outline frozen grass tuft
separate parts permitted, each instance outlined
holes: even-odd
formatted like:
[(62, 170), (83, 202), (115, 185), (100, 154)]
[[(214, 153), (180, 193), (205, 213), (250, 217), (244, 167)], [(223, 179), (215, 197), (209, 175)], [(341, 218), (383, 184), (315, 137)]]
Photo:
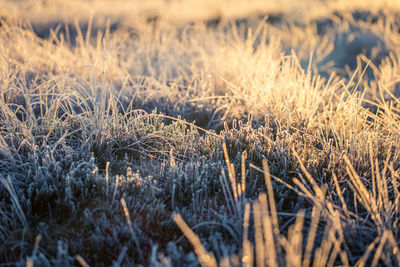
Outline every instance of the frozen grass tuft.
[[(143, 10), (127, 18), (128, 5), (111, 7), (105, 0), (91, 1), (93, 13), (85, 15), (87, 4), (68, 3), (66, 10), (60, 1), (43, 1), (35, 7), (31, 1), (0, 1), (8, 12), (0, 11), (0, 264), (6, 266), (198, 266), (396, 266), (400, 264), (399, 239), (399, 171), (400, 165), (399, 36), (398, 4), (394, 1), (364, 1), (342, 2), (311, 1), (293, 4), (289, 1), (268, 6), (252, 1), (249, 9), (223, 1), (214, 3), (217, 13), (206, 13), (209, 0), (200, 5), (193, 2), (159, 1), (159, 9), (168, 7), (164, 13), (152, 13), (143, 5)], [(83, 16), (72, 17), (73, 9), (81, 7)], [(61, 12), (64, 21), (54, 21), (54, 11)], [(188, 20), (196, 7), (199, 15)], [(25, 13), (30, 5), (32, 13)]]

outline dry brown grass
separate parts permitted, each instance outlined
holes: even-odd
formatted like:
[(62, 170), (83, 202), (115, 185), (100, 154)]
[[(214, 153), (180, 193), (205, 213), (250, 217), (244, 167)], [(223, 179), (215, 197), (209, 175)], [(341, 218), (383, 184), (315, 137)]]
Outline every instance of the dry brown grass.
[(204, 266), (379, 266), (400, 264), (399, 239), (400, 63), (399, 1), (268, 1), (149, 1), (0, 1), (2, 21), (0, 32), (0, 261), (3, 265), (121, 265), (186, 266), (199, 263)]

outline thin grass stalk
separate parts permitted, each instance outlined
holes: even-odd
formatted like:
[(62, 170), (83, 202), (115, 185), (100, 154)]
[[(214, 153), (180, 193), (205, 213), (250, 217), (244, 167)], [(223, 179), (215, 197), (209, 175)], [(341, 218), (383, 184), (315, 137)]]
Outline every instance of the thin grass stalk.
[(200, 262), (201, 266), (206, 267), (216, 267), (218, 266), (215, 258), (213, 254), (212, 253), (208, 253), (207, 251), (202, 244), (199, 237), (195, 234), (185, 222), (179, 214), (173, 214), (173, 219), (183, 233), (193, 246)]
[(120, 201), (123, 208), (124, 215), (125, 215), (128, 226), (132, 236), (135, 242), (139, 255), (139, 256), (143, 261), (143, 254), (140, 247), (139, 242), (133, 228), (132, 223), (130, 217), (129, 210), (128, 210), (126, 202), (124, 198), (121, 198)]
[(379, 243), (379, 244), (375, 252), (371, 265), (371, 267), (373, 267), (377, 266), (379, 260), (382, 256), (382, 254), (384, 246), (386, 243), (388, 236), (389, 231), (387, 230), (385, 231), (384, 231)]
[(303, 209), (297, 213), (297, 216), (295, 224), (289, 228), (288, 236), (288, 240), (292, 248), (292, 250), (293, 254), (287, 256), (290, 257), (293, 264), (293, 266), (300, 266), (302, 262), (301, 263), (302, 255), (302, 250), (303, 236), (302, 231), (304, 223), (304, 217), (305, 213)]
[(298, 154), (295, 150), (296, 149), (292, 148), (292, 152), (293, 154), (296, 158), (299, 164), (301, 169), (306, 176), (306, 177), (308, 181), (312, 186), (314, 191), (319, 198), (323, 198), (322, 196), (322, 192), (320, 188), (317, 184), (314, 179), (304, 166), (303, 162)]
[(255, 201), (253, 204), (254, 224), (254, 232), (255, 244), (256, 262), (256, 266), (260, 267), (264, 267), (265, 259), (265, 249), (263, 237), (262, 224), (262, 218), (261, 220), (262, 215), (259, 201)]
[(245, 209), (243, 217), (243, 230), (242, 245), (242, 249), (241, 262), (242, 262), (244, 266), (252, 267), (253, 265), (254, 260), (253, 253), (253, 248), (248, 238), (249, 223), (250, 217), (250, 203), (246, 203), (245, 205)]
[(332, 173), (332, 177), (335, 185), (336, 191), (338, 195), (340, 201), (345, 214), (348, 218), (350, 215), (347, 206), (346, 201), (344, 199), (340, 186), (338, 182), (338, 179), (335, 173), (333, 171)]
[(239, 216), (239, 214), (237, 208), (237, 203), (232, 195), (230, 188), (228, 184), (227, 178), (224, 170), (222, 169), (220, 177), (220, 181), (222, 186), (225, 197), (226, 203), (227, 201), (227, 206), (230, 207), (232, 214), (236, 215), (234, 216)]
[(311, 262), (311, 256), (314, 245), (315, 238), (317, 233), (318, 225), (322, 209), (322, 206), (317, 203), (313, 208), (311, 215), (312, 219), (310, 227), (307, 238), (307, 242), (305, 247), (304, 258), (302, 264), (303, 267), (309, 267)]
[(359, 258), (355, 265), (357, 267), (364, 267), (367, 262), (368, 259), (371, 253), (374, 249), (376, 245), (377, 245), (381, 238), (379, 235), (378, 237), (376, 237), (374, 241), (369, 244), (361, 258)]
[(267, 266), (273, 267), (277, 267), (279, 263), (278, 258), (275, 237), (277, 237), (273, 229), (273, 226), (271, 216), (269, 212), (267, 197), (265, 193), (261, 193), (259, 197), (259, 201), (261, 209), (263, 215), (262, 219), (262, 223), (265, 243), (265, 255)]
[(276, 235), (279, 235), (279, 227), (278, 220), (277, 211), (275, 203), (274, 194), (272, 185), (271, 178), (269, 170), (268, 163), (266, 159), (263, 159), (262, 162), (263, 166), (265, 183), (267, 188), (268, 196), (269, 207), (271, 212), (272, 222), (274, 228), (273, 230)]
[(322, 266), (326, 266), (328, 260), (329, 254), (332, 248), (332, 242), (330, 232), (332, 227), (330, 222), (329, 222), (325, 229), (321, 244), (317, 249), (316, 248), (314, 261), (312, 266), (315, 267)]
[(90, 267), (90, 265), (82, 258), (84, 257), (81, 257), (78, 253), (75, 258), (76, 258), (76, 259), (82, 267)]
[(400, 265), (400, 253), (399, 249), (398, 244), (392, 231), (390, 231), (388, 235), (388, 241), (391, 246), (392, 246), (393, 250), (392, 249), (392, 254), (395, 255), (397, 261), (397, 265)]
[(247, 152), (245, 151), (243, 151), (241, 158), (241, 191), (240, 193), (245, 195), (246, 191), (246, 167), (245, 163), (247, 158)]
[(18, 200), (17, 194), (16, 193), (12, 184), (11, 178), (9, 175), (6, 180), (4, 177), (0, 175), (0, 182), (6, 189), (9, 193), (14, 207), (15, 207), (17, 215), (21, 222), (24, 227), (24, 232), (26, 232), (28, 236), (28, 239), (32, 237), (27, 219), (23, 210)]
[(226, 144), (224, 142), (223, 144), (223, 149), (226, 165), (228, 169), (228, 175), (231, 183), (234, 199), (236, 203), (238, 199), (237, 187), (235, 175), (234, 168), (234, 166), (230, 163), (229, 156)]

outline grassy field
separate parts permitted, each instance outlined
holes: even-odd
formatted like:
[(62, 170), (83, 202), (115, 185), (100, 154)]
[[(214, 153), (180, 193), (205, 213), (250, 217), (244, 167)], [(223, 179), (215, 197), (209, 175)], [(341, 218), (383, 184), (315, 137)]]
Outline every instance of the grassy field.
[(141, 1), (79, 0), (0, 0), (0, 266), (345, 266), (400, 266), (400, 0), (317, 1), (161, 0)]

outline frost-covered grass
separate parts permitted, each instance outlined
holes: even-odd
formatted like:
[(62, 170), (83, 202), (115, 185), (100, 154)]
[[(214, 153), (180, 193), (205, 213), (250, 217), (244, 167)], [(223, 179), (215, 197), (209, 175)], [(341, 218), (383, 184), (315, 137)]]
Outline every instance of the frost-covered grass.
[(88, 1), (1, 1), (0, 63), (0, 266), (198, 266), (354, 266), (400, 266), (400, 179), (400, 4), (396, 1), (329, 1), (272, 1), (269, 5), (254, 0), (246, 5), (239, 1), (154, 1), (138, 6), (104, 0)]

